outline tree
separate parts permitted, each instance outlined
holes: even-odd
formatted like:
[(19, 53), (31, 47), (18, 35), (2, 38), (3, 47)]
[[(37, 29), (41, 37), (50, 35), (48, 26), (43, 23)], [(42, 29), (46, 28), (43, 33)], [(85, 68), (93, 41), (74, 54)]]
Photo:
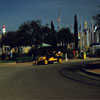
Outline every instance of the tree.
[(42, 28), (42, 39), (44, 43), (51, 44), (51, 35), (50, 31), (51, 31), (49, 27), (48, 28), (48, 24), (43, 27)]
[(47, 23), (46, 25), (42, 27), (42, 36), (43, 42), (49, 44), (53, 46), (56, 46), (56, 32), (54, 26), (53, 21), (51, 21), (51, 27), (47, 26), (49, 25)]
[(37, 45), (41, 45), (42, 41), (42, 28), (43, 26), (41, 24), (41, 20), (36, 20), (38, 21), (32, 20), (30, 24), (30, 30), (32, 34), (31, 43), (32, 44), (34, 44), (36, 48), (37, 47), (39, 46)]
[(48, 24), (44, 26), (42, 24), (41, 26), (41, 21), (39, 20), (33, 20), (31, 21), (27, 21), (20, 25), (18, 30), (14, 32), (13, 31), (9, 32), (7, 32), (3, 37), (2, 35), (1, 44), (12, 46), (11, 47), (11, 48), (13, 47), (26, 46), (30, 46), (34, 45), (36, 48), (44, 42), (45, 43), (49, 44), (53, 46), (56, 46), (57, 42), (57, 40), (59, 40), (58, 42), (60, 42), (69, 43), (73, 41), (73, 36), (70, 32), (68, 28), (66, 30), (65, 28), (61, 30), (57, 33), (55, 30), (55, 28), (52, 20), (51, 23), (51, 27), (48, 26)]
[[(96, 23), (96, 25), (98, 25), (100, 29), (100, 11), (99, 13), (92, 17), (95, 21)], [(100, 6), (98, 6), (99, 7), (100, 9)]]
[(41, 33), (42, 27), (41, 23), (38, 19), (38, 21), (31, 20), (33, 21), (29, 21), (22, 23), (24, 24), (21, 24), (19, 28), (16, 32), (10, 31), (12, 32), (7, 32), (6, 34), (2, 36), (1, 43), (1, 45), (5, 44), (3, 45), (8, 45), (12, 47), (14, 47), (18, 46), (16, 47), (21, 46), (32, 46), (34, 44), (36, 46), (40, 45), (42, 42), (42, 31)]
[(11, 32), (7, 32), (6, 34), (2, 35), (1, 42), (1, 46), (5, 45), (9, 45), (11, 48), (16, 46), (16, 41), (17, 43), (16, 38), (17, 33), (13, 31), (9, 31)]
[[(20, 46), (31, 46), (31, 34), (32, 34), (30, 30), (30, 23), (32, 22), (28, 21), (26, 22), (25, 22), (21, 25), (20, 26), (18, 31), (17, 32), (16, 41), (17, 39), (17, 44), (15, 45)], [(22, 41), (23, 41), (23, 42), (22, 43)]]
[(52, 20), (51, 22), (51, 30), (54, 31), (55, 30), (54, 25)]
[(100, 13), (95, 16), (93, 16), (93, 18), (96, 22), (96, 26), (97, 24), (100, 28)]
[(77, 17), (75, 13), (74, 27), (74, 34), (75, 46), (75, 50), (78, 50), (78, 28)]
[(20, 45), (31, 45), (31, 47), (34, 43), (35, 47), (36, 47), (42, 43), (42, 36), (41, 32), (42, 28), (41, 21), (39, 20), (34, 21), (36, 20), (31, 20), (33, 21), (28, 21), (23, 23), (19, 28), (18, 32), (19, 36), (19, 41), (23, 40), (25, 42)]
[(30, 38), (31, 40), (31, 34), (27, 33), (29, 32), (17, 31), (16, 42), (17, 40), (16, 46), (31, 46), (30, 42), (31, 44), (31, 42)]
[(51, 22), (51, 42), (52, 46), (56, 47), (55, 46), (57, 45), (56, 34), (55, 28), (52, 20)]
[(57, 34), (57, 41), (58, 39), (57, 43), (61, 43), (61, 41), (63, 45), (66, 44), (72, 43), (73, 41), (73, 35), (70, 31), (69, 28), (63, 28), (60, 30), (59, 31)]

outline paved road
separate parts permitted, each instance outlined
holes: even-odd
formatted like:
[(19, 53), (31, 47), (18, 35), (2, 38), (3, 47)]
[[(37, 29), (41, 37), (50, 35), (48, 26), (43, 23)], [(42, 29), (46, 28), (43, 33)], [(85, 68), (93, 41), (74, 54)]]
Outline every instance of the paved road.
[[(81, 65), (86, 62), (83, 62), (79, 61), (75, 62), (73, 61), (69, 61), (69, 62), (61, 64), (40, 65), (32, 65), (31, 63), (27, 64), (13, 64), (5, 65), (7, 64), (0, 65), (0, 100), (17, 100), (29, 100), (33, 99), (37, 100), (42, 99), (61, 99), (59, 100), (66, 99), (95, 99), (100, 99), (100, 86), (98, 86), (98, 84), (93, 85), (71, 79), (72, 78), (63, 77), (60, 73), (61, 69), (66, 67), (67, 68), (72, 67), (70, 68), (74, 68), (78, 66), (79, 65)], [(77, 77), (74, 74), (69, 72), (68, 75), (69, 76)], [(91, 80), (87, 78), (86, 79), (87, 82)], [(82, 79), (78, 78), (76, 79), (80, 80)], [(95, 82), (95, 80), (93, 81), (92, 79), (92, 82)], [(99, 80), (98, 82), (100, 82)]]

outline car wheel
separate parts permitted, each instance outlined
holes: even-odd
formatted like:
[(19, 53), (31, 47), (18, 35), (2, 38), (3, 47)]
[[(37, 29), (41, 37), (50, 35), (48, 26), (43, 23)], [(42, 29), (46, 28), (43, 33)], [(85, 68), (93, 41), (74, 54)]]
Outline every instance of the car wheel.
[(38, 61), (35, 61), (35, 64), (38, 65)]
[(59, 63), (62, 63), (62, 59), (60, 57), (58, 60)]
[(44, 64), (47, 65), (48, 63), (48, 61), (46, 60), (44, 60)]

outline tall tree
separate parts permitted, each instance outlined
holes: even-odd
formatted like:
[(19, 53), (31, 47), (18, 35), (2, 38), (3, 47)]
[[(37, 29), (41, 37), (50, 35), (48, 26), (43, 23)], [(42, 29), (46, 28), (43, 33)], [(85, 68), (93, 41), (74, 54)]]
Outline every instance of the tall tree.
[(55, 30), (54, 25), (52, 20), (51, 23), (51, 30)]
[(57, 41), (56, 40), (56, 33), (55, 28), (52, 20), (51, 22), (51, 44), (54, 46), (56, 46), (57, 42), (56, 44)]
[(49, 27), (48, 28), (48, 24), (43, 27), (42, 28), (42, 39), (44, 43), (51, 44), (51, 32), (50, 34), (51, 31)]
[(41, 20), (35, 20), (37, 21), (33, 20), (32, 20), (30, 25), (31, 29), (30, 28), (32, 35), (32, 40), (31, 38), (33, 45), (34, 43), (35, 47), (38, 47), (38, 45), (41, 45), (42, 41), (42, 28), (43, 26), (41, 24)]
[(74, 34), (75, 46), (75, 50), (78, 50), (78, 28), (77, 17), (75, 13), (74, 27)]

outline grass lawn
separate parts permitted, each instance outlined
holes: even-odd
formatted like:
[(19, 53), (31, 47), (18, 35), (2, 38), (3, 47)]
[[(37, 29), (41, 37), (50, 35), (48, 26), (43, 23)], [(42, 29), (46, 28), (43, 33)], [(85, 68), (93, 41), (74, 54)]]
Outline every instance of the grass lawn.
[(17, 61), (4, 60), (0, 60), (0, 63), (13, 63)]

